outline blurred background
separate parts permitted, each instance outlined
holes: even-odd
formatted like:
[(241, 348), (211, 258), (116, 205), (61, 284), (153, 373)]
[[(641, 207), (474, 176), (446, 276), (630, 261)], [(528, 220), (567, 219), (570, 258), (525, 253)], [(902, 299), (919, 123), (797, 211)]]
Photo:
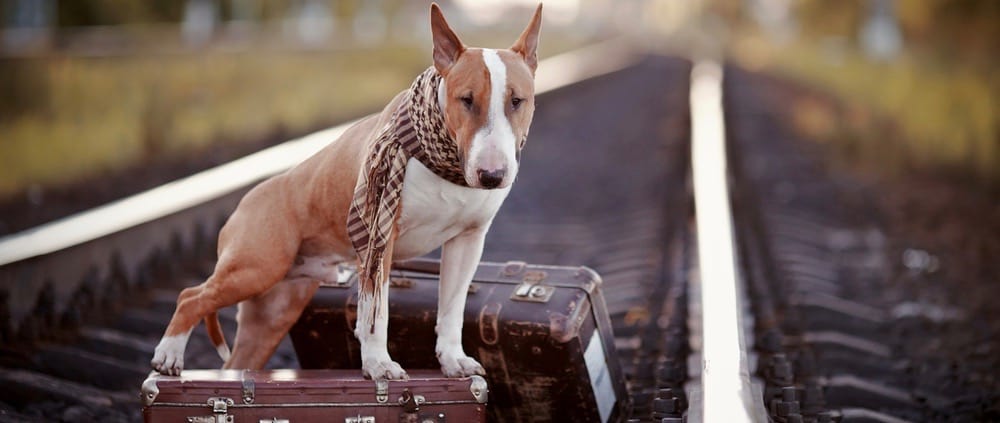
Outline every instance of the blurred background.
[(792, 119), (814, 139), (840, 142), (836, 148), (851, 160), (874, 162), (883, 171), (896, 174), (933, 169), (995, 191), (1000, 173), (1000, 139), (997, 103), (1000, 93), (1000, 79), (996, 73), (1000, 41), (1000, 2), (976, 0), (870, 0), (840, 1), (806, 0), (756, 0), (741, 2), (714, 2), (712, 10), (723, 24), (728, 56), (746, 68), (771, 72), (797, 80), (806, 86), (837, 98), (839, 104), (804, 103), (795, 108)]
[[(428, 1), (388, 0), (0, 0), (0, 235), (61, 215), (70, 204), (95, 205), (296, 136), (377, 110), (429, 62)], [(736, 65), (797, 81), (812, 95), (792, 96), (791, 117), (809, 138), (834, 146), (836, 157), (859, 164), (870, 163), (880, 172), (896, 175), (928, 170), (995, 193), (1000, 179), (1000, 146), (996, 105), (1000, 87), (995, 71), (1000, 39), (1000, 2), (989, 0), (716, 0), (694, 1), (640, 0), (547, 0), (541, 56), (546, 56), (604, 39), (626, 35), (656, 51), (677, 54), (722, 53)], [(509, 45), (527, 22), (536, 1), (442, 0), (446, 15), (467, 44), (500, 47)]]
[[(728, 123), (732, 145), (758, 147), (761, 154), (745, 158), (747, 182), (734, 175), (738, 237), (762, 238), (739, 246), (790, 249), (743, 264), (755, 280), (757, 265), (774, 288), (793, 279), (792, 264), (811, 263), (796, 271), (824, 287), (838, 283), (846, 297), (894, 316), (865, 339), (885, 346), (885, 360), (855, 360), (855, 355), (832, 356), (905, 388), (922, 407), (942, 414), (916, 421), (943, 421), (953, 409), (993, 422), (1000, 405), (1000, 283), (1000, 77), (1000, 0), (546, 0), (540, 50), (541, 59), (611, 39), (654, 56), (618, 73), (574, 85), (540, 99), (533, 137), (555, 139), (545, 157), (561, 161), (540, 175), (588, 174), (559, 186), (520, 185), (491, 233), (487, 251), (537, 262), (592, 265), (618, 284), (619, 335), (627, 335), (637, 374), (652, 377), (660, 355), (643, 356), (637, 327), (665, 329), (655, 314), (675, 267), (690, 266), (684, 181), (687, 136), (688, 61), (706, 57), (725, 60)], [(378, 110), (432, 62), (427, 0), (0, 0), (0, 237), (139, 192), (256, 151)], [(55, 346), (53, 355), (3, 351), (13, 327), (0, 327), (0, 385), (24, 398), (27, 384), (4, 378), (4, 368), (29, 369), (111, 389), (131, 389), (119, 408), (135, 414), (132, 378), (145, 375), (149, 356), (181, 286), (202, 281), (214, 264), (215, 227), (206, 216), (193, 231), (162, 220), (137, 243), (125, 236), (107, 263), (97, 262), (103, 247), (86, 244), (0, 269), (0, 322), (18, 323), (18, 336), (47, 340), (46, 328), (90, 324), (83, 312), (145, 297), (132, 289), (175, 284), (152, 294), (157, 310), (133, 302), (109, 333), (123, 333), (134, 363), (79, 355), (77, 347)], [(538, 0), (439, 0), (450, 23), (468, 45), (503, 48), (512, 44), (529, 20)], [(51, 384), (20, 410), (82, 422), (81, 411), (48, 400)], [(206, 230), (188, 251), (177, 235)], [(601, 141), (564, 154), (578, 137)], [(599, 186), (594, 196), (562, 187)], [(642, 158), (650, 165), (620, 166)], [(802, 253), (799, 246), (829, 246)], [(0, 414), (8, 400), (0, 388)], [(880, 399), (866, 392), (860, 402)]]

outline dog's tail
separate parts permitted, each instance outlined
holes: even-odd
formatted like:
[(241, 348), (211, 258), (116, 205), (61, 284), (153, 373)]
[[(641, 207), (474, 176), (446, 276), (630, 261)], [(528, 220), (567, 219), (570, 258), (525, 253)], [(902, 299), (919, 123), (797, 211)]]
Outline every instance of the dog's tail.
[(225, 362), (229, 360), (231, 352), (225, 338), (219, 321), (217, 312), (213, 312), (208, 315), (204, 319), (207, 331), (210, 339), (221, 359)]

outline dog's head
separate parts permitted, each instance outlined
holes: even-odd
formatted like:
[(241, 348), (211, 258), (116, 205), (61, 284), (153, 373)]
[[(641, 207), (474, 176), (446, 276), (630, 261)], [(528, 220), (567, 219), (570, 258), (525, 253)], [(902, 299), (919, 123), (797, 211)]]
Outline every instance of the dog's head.
[(431, 4), (431, 22), (434, 65), (443, 79), (438, 92), (438, 98), (449, 132), (457, 143), (463, 166), (466, 183), (472, 187), (490, 189), (508, 187), (517, 175), (519, 154), (531, 123), (534, 110), (534, 75), (537, 65), (537, 49), (542, 6), (538, 6), (528, 26), (511, 48), (498, 50), (466, 47), (449, 26), (438, 5)]

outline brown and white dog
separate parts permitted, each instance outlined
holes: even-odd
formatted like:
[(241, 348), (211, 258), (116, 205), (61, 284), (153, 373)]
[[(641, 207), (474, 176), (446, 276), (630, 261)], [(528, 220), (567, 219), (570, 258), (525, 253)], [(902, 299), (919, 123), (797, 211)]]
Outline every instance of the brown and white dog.
[[(336, 280), (338, 263), (356, 260), (355, 250), (346, 230), (348, 215), (359, 173), (367, 157), (366, 145), (389, 120), (404, 96), (401, 92), (381, 113), (360, 121), (318, 153), (287, 172), (268, 179), (249, 191), (219, 233), (218, 260), (214, 273), (203, 283), (180, 292), (176, 310), (150, 364), (160, 373), (178, 375), (183, 367), (184, 350), (191, 331), (202, 319), (227, 368), (262, 368), (322, 282)], [(449, 135), (456, 142), (467, 187), (444, 180), (413, 157), (406, 164), (398, 219), (385, 251), (384, 275), (392, 261), (420, 256), (442, 246), (441, 280), (439, 290), (436, 351), (443, 373), (450, 378), (485, 373), (480, 364), (462, 351), (461, 332), (467, 290), (482, 253), (485, 235), (517, 175), (519, 148), (528, 131), (534, 111), (534, 76), (542, 5), (512, 48), (502, 50), (467, 48), (450, 28), (436, 4), (430, 6), (434, 66), (442, 78), (436, 97)], [(371, 378), (403, 379), (408, 375), (387, 351), (387, 295), (360, 296), (356, 335), (360, 341), (364, 375)], [(219, 327), (216, 310), (239, 302), (238, 330), (231, 355)]]

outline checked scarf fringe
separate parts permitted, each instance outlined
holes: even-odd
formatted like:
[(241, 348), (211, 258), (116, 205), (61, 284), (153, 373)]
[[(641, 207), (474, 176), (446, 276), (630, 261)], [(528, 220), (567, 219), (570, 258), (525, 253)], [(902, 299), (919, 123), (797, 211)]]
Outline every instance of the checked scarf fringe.
[(405, 98), (369, 148), (369, 155), (360, 172), (348, 216), (347, 228), (349, 236), (359, 258), (358, 272), (360, 293), (370, 293), (372, 297), (371, 332), (374, 332), (374, 323), (379, 311), (378, 302), (381, 297), (387, 270), (384, 266), (385, 252), (398, 216), (406, 165), (410, 158), (415, 158), (439, 176), (457, 185), (466, 186), (456, 143), (447, 132), (442, 111), (437, 100), (437, 92), (441, 77), (433, 66), (417, 77), (409, 89)]

